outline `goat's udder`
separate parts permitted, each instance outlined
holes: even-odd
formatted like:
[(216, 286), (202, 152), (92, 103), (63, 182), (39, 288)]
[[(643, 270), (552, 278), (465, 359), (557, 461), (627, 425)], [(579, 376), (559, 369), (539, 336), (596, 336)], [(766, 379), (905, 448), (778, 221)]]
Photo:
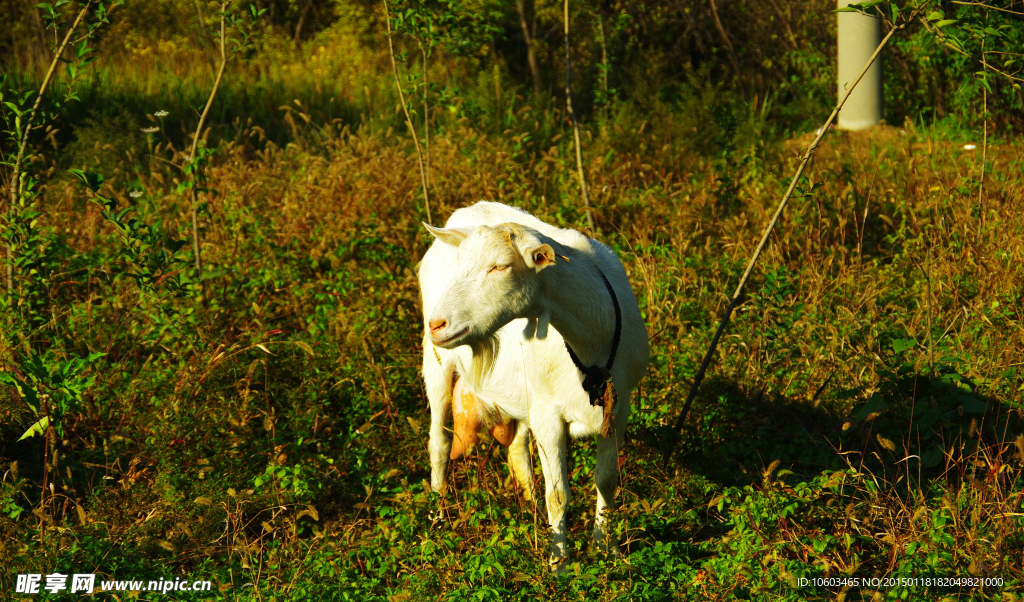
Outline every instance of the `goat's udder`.
[[(452, 398), (453, 432), (453, 439), (449, 459), (454, 460), (461, 458), (465, 452), (478, 442), (480, 429), (485, 426), (481, 417), (484, 410), (479, 400), (470, 389), (467, 380), (456, 376), (453, 386)], [(508, 447), (515, 435), (517, 428), (517, 423), (509, 417), (502, 416), (499, 410), (499, 418), (491, 428), (491, 435), (501, 444)]]

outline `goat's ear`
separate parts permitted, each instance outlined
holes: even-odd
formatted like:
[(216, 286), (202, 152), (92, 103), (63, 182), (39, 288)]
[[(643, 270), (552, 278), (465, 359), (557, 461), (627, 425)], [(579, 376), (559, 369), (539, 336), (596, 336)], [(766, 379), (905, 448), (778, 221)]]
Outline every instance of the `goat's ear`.
[(426, 229), (437, 239), (447, 244), (458, 247), (468, 235), (469, 231), (463, 229), (451, 228), (437, 228), (423, 222)]
[(547, 244), (543, 244), (535, 247), (528, 248), (524, 254), (528, 267), (534, 268), (537, 272), (555, 263), (555, 254), (551, 246)]

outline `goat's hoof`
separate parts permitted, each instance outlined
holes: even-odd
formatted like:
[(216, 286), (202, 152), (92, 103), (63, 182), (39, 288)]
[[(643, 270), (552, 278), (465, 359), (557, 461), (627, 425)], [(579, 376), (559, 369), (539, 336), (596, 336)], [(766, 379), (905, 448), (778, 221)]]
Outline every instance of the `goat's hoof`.
[(570, 555), (565, 542), (557, 543), (552, 542), (549, 550), (548, 563), (550, 572), (556, 574), (562, 574), (570, 564)]
[(549, 560), (548, 569), (550, 573), (557, 575), (564, 574), (570, 563), (570, 559), (568, 556), (556, 557), (552, 556)]
[(443, 528), (448, 525), (448, 521), (443, 510), (439, 508), (429, 511), (428, 517), (431, 522), (431, 528), (436, 530)]
[(610, 555), (617, 558), (621, 558), (623, 556), (620, 550), (617, 542), (612, 541), (611, 537), (602, 530), (598, 531), (595, 531), (593, 535), (593, 543), (596, 549), (602, 553)]

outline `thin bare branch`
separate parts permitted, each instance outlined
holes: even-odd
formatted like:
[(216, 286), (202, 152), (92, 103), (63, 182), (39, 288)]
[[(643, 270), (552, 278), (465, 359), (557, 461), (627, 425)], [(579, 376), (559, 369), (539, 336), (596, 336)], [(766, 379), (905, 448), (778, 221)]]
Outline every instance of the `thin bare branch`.
[(920, 21), (928, 31), (934, 35), (943, 45), (962, 55), (982, 62), (984, 69), (992, 71), (1012, 81), (1024, 82), (1024, 79), (1016, 77), (989, 64), (952, 44), (946, 40), (947, 36), (941, 32), (938, 28), (932, 28), (926, 19), (920, 18)]
[(517, 0), (517, 10), (519, 18), (520, 27), (523, 33), (525, 43), (527, 51), (527, 60), (531, 75), (535, 97), (540, 95), (540, 71), (532, 45), (532, 37), (527, 23), (526, 16), (525, 0)]
[(726, 45), (732, 65), (736, 73), (738, 82), (741, 78), (740, 68), (734, 48), (721, 22), (719, 17), (715, 0), (709, 0), (709, 2), (715, 26), (720, 36)]
[(425, 205), (425, 211), (428, 223), (432, 223), (426, 173), (423, 153), (421, 149), (416, 129), (411, 119), (403, 91), (395, 57), (390, 20), (390, 11), (386, 0), (382, 0), (385, 8), (385, 18), (389, 48), (389, 56), (392, 65), (395, 82), (403, 112), (406, 119), (407, 126), (413, 138), (415, 148), (417, 155)]
[(671, 457), (675, 446), (675, 437), (680, 431), (719, 342), (733, 311), (740, 301), (745, 286), (751, 272), (794, 191), (798, 182), (821, 140), (824, 136), (857, 85), (859, 83), (898, 28), (892, 28), (880, 43), (855, 80), (846, 88), (846, 92), (818, 132), (816, 137), (808, 148), (785, 194), (779, 204), (771, 220), (766, 227), (759, 243), (749, 261), (745, 270), (715, 333), (692, 384), (683, 408), (674, 424), (671, 434), (672, 438), (667, 441), (664, 454), (666, 460)]
[[(198, 123), (189, 157), (190, 162), (195, 162), (199, 144), (205, 122), (220, 85), (226, 66), (227, 59), (226, 52), (226, 14), (228, 3), (224, 2), (221, 6), (220, 31), (220, 49), (221, 63), (212, 89)], [(193, 235), (193, 249), (197, 274), (201, 275), (202, 271), (201, 248), (197, 223), (198, 197), (196, 190), (196, 172), (194, 169), (191, 176), (192, 183), (191, 194), (191, 216)]]
[(981, 7), (986, 9), (998, 11), (1021, 16), (1024, 16), (1024, 12), (1014, 11), (1007, 9), (976, 2), (965, 2), (956, 0), (952, 0), (952, 3), (960, 5)]

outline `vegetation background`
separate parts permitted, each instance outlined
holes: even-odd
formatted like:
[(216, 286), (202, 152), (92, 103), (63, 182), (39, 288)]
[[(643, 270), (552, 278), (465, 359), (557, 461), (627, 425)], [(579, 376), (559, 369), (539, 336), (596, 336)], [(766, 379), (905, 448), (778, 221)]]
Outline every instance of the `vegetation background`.
[[(425, 191), (434, 223), (479, 198), (513, 203), (560, 227), (585, 227), (567, 109), (562, 4), (545, 0), (403, 0), (389, 5), (353, 0), (90, 2), (25, 138), (20, 136), (60, 41), (84, 5), (0, 0), (4, 185), (2, 234), (7, 270), (0, 306), (0, 589), (14, 599), (16, 573), (97, 573), (101, 580), (197, 578), (214, 580), (214, 593), (173, 595), (182, 600), (353, 600), (1020, 599), (1024, 585), (1022, 389), (1024, 385), (1024, 179), (1022, 171), (1024, 112), (1015, 55), (1024, 45), (1023, 5), (1014, 0), (996, 10), (965, 2), (924, 2), (884, 54), (887, 123), (867, 134), (829, 133), (763, 257), (688, 420), (677, 454), (665, 463), (661, 450), (729, 296), (800, 155), (835, 103), (835, 4), (819, 0), (571, 2), (573, 93), (598, 238), (615, 248), (627, 267), (651, 334), (653, 361), (634, 403), (613, 524), (624, 545), (621, 558), (591, 550), (593, 448), (586, 440), (572, 445), (570, 525), (575, 561), (564, 576), (546, 574), (546, 515), (514, 493), (500, 446), (486, 440), (450, 471), (449, 525), (433, 529), (425, 443), (429, 418), (418, 372), (421, 329), (414, 267), (427, 246)], [(979, 577), (987, 587), (809, 587), (801, 578)], [(10, 195), (20, 149), (25, 185)], [(158, 599), (144, 591), (115, 599)]]

